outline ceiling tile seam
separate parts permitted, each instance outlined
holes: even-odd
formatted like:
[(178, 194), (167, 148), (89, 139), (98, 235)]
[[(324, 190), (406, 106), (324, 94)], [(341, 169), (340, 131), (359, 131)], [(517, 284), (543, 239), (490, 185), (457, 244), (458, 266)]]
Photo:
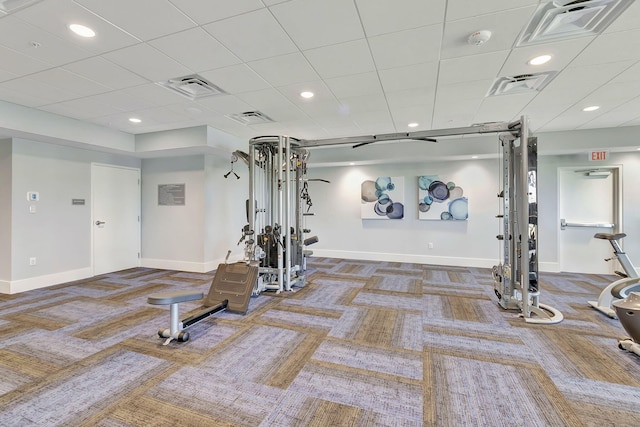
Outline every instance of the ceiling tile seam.
[(441, 62), (441, 58), (445, 36), (447, 22), (446, 18), (448, 9), (448, 0), (446, 2), (446, 3), (443, 15), (443, 22), (441, 28), (442, 29), (441, 34), (440, 47), (438, 51), (438, 64), (436, 72), (436, 76), (435, 80), (434, 89), (433, 104), (431, 114), (431, 122), (429, 125), (429, 129), (433, 129), (436, 118), (437, 113), (436, 109), (438, 94), (438, 90), (440, 86), (439, 82), (440, 76)]
[(140, 42), (141, 42), (145, 41), (134, 35), (117, 25), (88, 8), (74, 0), (72, 0), (72, 2), (81, 8), (85, 10), (99, 19), (114, 27)]
[[(501, 12), (505, 12), (516, 11), (520, 9), (527, 9), (533, 7), (530, 3), (529, 5), (525, 5), (513, 7), (507, 7), (496, 11), (484, 13), (457, 19), (450, 20), (446, 20), (446, 11), (445, 14), (445, 23), (452, 23), (467, 20), (471, 20), (479, 18), (490, 17), (496, 13)], [(529, 22), (531, 18), (535, 13), (540, 4), (548, 2), (552, 0), (542, 0), (537, 3), (527, 23)]]
[[(376, 63), (376, 59), (373, 53), (371, 46), (369, 37), (367, 34), (360, 11), (356, 0), (353, 0), (356, 11), (363, 33), (365, 36), (366, 45), (373, 63), (377, 79), (383, 96), (387, 107), (387, 111), (391, 120), (391, 123), (395, 132), (399, 132), (398, 131), (391, 108), (389, 104), (389, 101), (380, 76), (380, 70)], [(357, 122), (355, 126), (359, 126)]]

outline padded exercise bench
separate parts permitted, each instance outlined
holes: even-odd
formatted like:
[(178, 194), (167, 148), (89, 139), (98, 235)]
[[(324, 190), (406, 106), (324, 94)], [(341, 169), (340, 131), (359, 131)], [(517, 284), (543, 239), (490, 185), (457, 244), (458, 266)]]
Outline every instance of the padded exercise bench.
[(190, 290), (169, 291), (153, 294), (148, 297), (147, 302), (154, 305), (170, 305), (170, 328), (158, 330), (158, 336), (166, 339), (163, 345), (167, 345), (173, 340), (180, 342), (185, 342), (189, 340), (189, 334), (185, 329), (214, 314), (225, 310), (245, 314), (247, 310), (252, 291), (258, 275), (258, 266), (249, 265), (244, 262), (239, 262), (232, 264), (220, 264), (217, 269), (208, 294), (201, 308), (189, 317), (179, 322), (179, 303), (198, 300), (203, 298), (203, 293)]

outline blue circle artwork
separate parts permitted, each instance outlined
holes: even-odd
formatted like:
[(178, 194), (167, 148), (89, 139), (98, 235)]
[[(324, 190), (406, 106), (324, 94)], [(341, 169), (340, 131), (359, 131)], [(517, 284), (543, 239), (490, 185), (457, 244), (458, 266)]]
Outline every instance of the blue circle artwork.
[(402, 219), (404, 215), (404, 208), (403, 204), (399, 203), (395, 202), (397, 203), (393, 203), (387, 208), (386, 215), (389, 219)]
[(450, 201), (449, 206), (448, 212), (451, 216), (451, 219), (458, 220), (466, 220), (468, 217), (468, 202), (467, 198), (463, 197)]

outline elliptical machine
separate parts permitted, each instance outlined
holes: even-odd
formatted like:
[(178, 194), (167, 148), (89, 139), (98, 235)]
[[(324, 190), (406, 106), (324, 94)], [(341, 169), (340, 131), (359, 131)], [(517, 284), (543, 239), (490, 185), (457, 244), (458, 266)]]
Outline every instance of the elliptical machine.
[(593, 238), (608, 240), (614, 251), (614, 255), (610, 258), (605, 259), (605, 261), (618, 260), (624, 271), (625, 272), (614, 271), (621, 278), (611, 283), (601, 292), (597, 301), (588, 301), (589, 305), (610, 317), (614, 319), (619, 318), (613, 306), (614, 302), (627, 298), (631, 292), (640, 292), (640, 277), (627, 255), (622, 249), (617, 241), (627, 236), (625, 233), (609, 234), (611, 233), (596, 233)]

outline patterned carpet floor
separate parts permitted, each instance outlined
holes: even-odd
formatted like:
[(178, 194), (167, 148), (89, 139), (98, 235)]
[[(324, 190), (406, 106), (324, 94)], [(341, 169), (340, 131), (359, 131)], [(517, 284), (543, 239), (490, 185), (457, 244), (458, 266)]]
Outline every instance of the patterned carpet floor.
[[(625, 334), (619, 323), (590, 308), (585, 302), (596, 297), (612, 278), (590, 274), (541, 274), (542, 302), (561, 311), (566, 319), (555, 325), (528, 325), (513, 312), (498, 308), (490, 271), (486, 269), (316, 258), (310, 260), (307, 285), (282, 294), (266, 293), (251, 299), (247, 315), (224, 312), (190, 327), (191, 341), (163, 346), (156, 330), (169, 326), (168, 306), (147, 305), (147, 295), (161, 291), (185, 289), (207, 292), (214, 275), (138, 268), (15, 295), (0, 295), (0, 426), (561, 426), (640, 426), (640, 357), (617, 349), (617, 338)], [(182, 319), (200, 306), (197, 301), (180, 304)]]

